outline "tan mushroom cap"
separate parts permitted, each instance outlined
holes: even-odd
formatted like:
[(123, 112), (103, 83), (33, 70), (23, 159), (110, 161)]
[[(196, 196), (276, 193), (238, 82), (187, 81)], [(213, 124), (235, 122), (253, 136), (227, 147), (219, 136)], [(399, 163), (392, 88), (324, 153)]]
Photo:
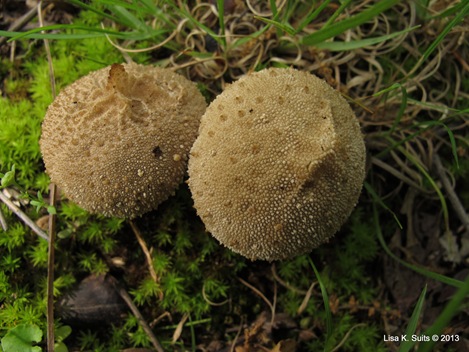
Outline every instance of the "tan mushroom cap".
[(57, 184), (69, 198), (90, 212), (111, 216), (132, 218), (154, 209), (172, 194), (182, 180), (187, 166), (188, 153), (196, 137), (200, 119), (206, 108), (205, 100), (194, 84), (185, 78), (167, 69), (133, 64), (115, 64), (84, 76), (63, 90), (48, 108), (42, 127), (40, 145), (47, 172), (53, 182)]
[(272, 68), (248, 75), (231, 85), (211, 103), (202, 118), (198, 136), (190, 152), (189, 169), (189, 184), (197, 211), (209, 232), (228, 248), (251, 259), (271, 260), (284, 259), (308, 252), (333, 236), (349, 216), (358, 200), (365, 174), (365, 146), (358, 122), (353, 112), (341, 95), (322, 80), (308, 73), (290, 69)]

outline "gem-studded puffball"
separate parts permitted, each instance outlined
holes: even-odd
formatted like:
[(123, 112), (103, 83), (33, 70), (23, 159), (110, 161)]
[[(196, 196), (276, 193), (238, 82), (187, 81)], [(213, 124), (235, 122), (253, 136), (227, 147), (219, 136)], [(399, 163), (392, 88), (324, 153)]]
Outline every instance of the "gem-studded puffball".
[(187, 166), (188, 153), (197, 135), (200, 119), (206, 108), (205, 100), (194, 84), (185, 78), (167, 69), (134, 64), (115, 64), (89, 74), (63, 89), (48, 109), (43, 123), (40, 144), (47, 173), (69, 198), (88, 211), (109, 216), (132, 218), (154, 209), (172, 194), (182, 180)]
[(251, 259), (271, 260), (284, 259), (308, 252), (333, 236), (349, 216), (357, 202), (365, 175), (365, 147), (358, 121), (348, 104), (339, 93), (322, 80), (308, 73), (292, 69), (271, 68), (247, 75), (231, 85), (211, 103), (202, 118), (198, 136), (190, 152), (189, 169), (189, 184), (196, 210), (210, 233), (228, 248)]

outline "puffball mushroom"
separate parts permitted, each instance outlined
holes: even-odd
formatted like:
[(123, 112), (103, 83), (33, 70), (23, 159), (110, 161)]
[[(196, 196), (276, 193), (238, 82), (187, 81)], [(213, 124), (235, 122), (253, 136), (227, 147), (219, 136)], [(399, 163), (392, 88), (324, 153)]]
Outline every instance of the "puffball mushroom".
[(194, 206), (209, 232), (228, 248), (251, 259), (271, 260), (284, 259), (308, 252), (333, 236), (349, 216), (357, 202), (365, 175), (365, 147), (358, 121), (350, 107), (340, 94), (319, 78), (308, 73), (292, 69), (271, 68), (247, 75), (231, 85), (211, 103), (202, 118), (198, 136), (190, 152), (188, 181), (194, 202)]
[(167, 69), (132, 64), (116, 64), (91, 73), (63, 89), (48, 109), (42, 125), (40, 144), (47, 173), (69, 198), (88, 211), (109, 216), (132, 218), (154, 209), (171, 195), (182, 180), (187, 166), (188, 153), (196, 137), (200, 119), (206, 108), (205, 100), (194, 84), (182, 76)]

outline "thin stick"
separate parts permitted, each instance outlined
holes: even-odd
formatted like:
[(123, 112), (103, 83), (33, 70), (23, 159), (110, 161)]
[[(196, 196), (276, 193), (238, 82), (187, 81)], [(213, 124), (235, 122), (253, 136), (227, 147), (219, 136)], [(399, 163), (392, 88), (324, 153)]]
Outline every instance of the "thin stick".
[(138, 242), (142, 249), (146, 258), (147, 263), (149, 270), (151, 276), (155, 282), (159, 282), (159, 280), (157, 276), (153, 266), (153, 262), (152, 258), (145, 241), (144, 240), (142, 236), (140, 231), (136, 225), (132, 220), (129, 220), (130, 225), (136, 237)]
[(381, 168), (393, 175), (400, 180), (406, 183), (412, 187), (417, 189), (422, 190), (422, 187), (421, 187), (416, 183), (408, 177), (396, 169), (377, 158), (375, 157), (371, 157), (371, 162)]
[(34, 232), (39, 236), (48, 241), (49, 241), (49, 237), (48, 236), (41, 228), (37, 226), (35, 222), (32, 220), (12, 202), (3, 192), (0, 192), (0, 200), (7, 205), (8, 208), (19, 218)]
[(202, 295), (204, 299), (209, 305), (214, 306), (222, 306), (226, 304), (227, 303), (229, 303), (229, 299), (227, 299), (219, 303), (213, 302), (207, 297), (205, 290), (205, 284), (204, 282), (202, 289)]
[(147, 323), (138, 309), (133, 302), (132, 299), (125, 289), (118, 284), (116, 280), (111, 280), (114, 287), (121, 297), (125, 302), (140, 324), (149, 338), (157, 352), (164, 352), (164, 351), (153, 332)]
[[(55, 341), (54, 330), (54, 273), (55, 251), (54, 244), (55, 244), (56, 222), (56, 214), (49, 214), (49, 233), (48, 256), (48, 267), (47, 290), (47, 346), (48, 352), (54, 352), (54, 345)], [(50, 191), (50, 198), (49, 203), (51, 206), (55, 206), (56, 185), (52, 182), (49, 187)]]
[(436, 171), (448, 196), (448, 198), (455, 212), (459, 218), (466, 230), (466, 232), (469, 232), (469, 217), (464, 208), (452, 186), (445, 172), (445, 170), (441, 162), (441, 160), (436, 153), (433, 158), (434, 163)]
[(239, 328), (235, 337), (232, 343), (230, 348), (230, 352), (234, 352), (234, 351), (236, 344), (237, 341), (242, 330), (242, 328), (244, 324), (244, 318), (241, 318), (241, 320)]
[(8, 225), (5, 218), (3, 213), (0, 207), (0, 223), (2, 227), (2, 229), (6, 232), (8, 229)]
[(312, 294), (315, 286), (318, 282), (316, 281), (314, 281), (310, 286), (308, 290), (305, 295), (305, 296), (300, 306), (297, 311), (297, 314), (300, 315), (306, 308), (308, 304)]
[(341, 340), (337, 346), (335, 346), (333, 350), (330, 351), (333, 352), (334, 352), (339, 350), (349, 337), (352, 331), (356, 328), (362, 326), (366, 326), (366, 324), (364, 323), (359, 323), (351, 327), (349, 331), (345, 334), (344, 338)]
[(296, 293), (304, 295), (308, 292), (295, 287), (289, 284), (279, 277), (279, 276), (276, 270), (276, 266), (274, 262), (271, 267), (272, 274), (275, 280), (283, 286), (288, 289), (291, 290)]
[(274, 304), (273, 304), (267, 299), (263, 293), (252, 285), (247, 282), (241, 278), (238, 277), (238, 280), (243, 284), (252, 290), (264, 300), (267, 304), (271, 310), (272, 317), (271, 318), (271, 323), (273, 323), (275, 315), (275, 306), (276, 296), (275, 298), (276, 293), (275, 292), (274, 299)]
[[(54, 282), (55, 244), (56, 220), (56, 214), (49, 214), (49, 222), (48, 227), (49, 233), (48, 256), (47, 294), (47, 352), (54, 352), (55, 347), (54, 314)], [(45, 48), (49, 69), (49, 76), (52, 94), (55, 99), (56, 96), (56, 91), (54, 70), (53, 69), (51, 52), (48, 39), (44, 39)], [(55, 205), (56, 191), (56, 186), (54, 183), (50, 183), (49, 188), (49, 203), (53, 208)], [(37, 7), (37, 13), (40, 28), (44, 26), (42, 6), (42, 1), (39, 1)]]

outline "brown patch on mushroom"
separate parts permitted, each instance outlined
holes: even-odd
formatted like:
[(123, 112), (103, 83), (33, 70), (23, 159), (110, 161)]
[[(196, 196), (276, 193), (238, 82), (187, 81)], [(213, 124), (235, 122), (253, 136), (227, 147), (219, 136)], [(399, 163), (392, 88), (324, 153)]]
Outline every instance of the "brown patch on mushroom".
[(83, 77), (64, 89), (49, 107), (43, 123), (40, 144), (47, 172), (69, 198), (91, 212), (112, 216), (132, 218), (154, 209), (174, 192), (185, 172), (189, 149), (196, 137), (201, 115), (205, 110), (206, 105), (203, 97), (192, 82), (172, 71), (156, 67), (133, 64), (114, 64)]
[[(353, 112), (341, 95), (322, 80), (308, 73), (290, 69), (280, 69), (272, 68), (248, 75), (231, 85), (211, 103), (203, 117), (198, 137), (191, 150), (191, 154), (199, 157), (189, 159), (189, 185), (193, 195), (194, 205), (205, 224), (208, 231), (222, 243), (234, 251), (252, 259), (272, 260), (289, 258), (310, 251), (333, 236), (349, 216), (358, 199), (365, 174), (365, 146), (358, 122)], [(244, 97), (243, 103), (250, 115), (248, 120), (238, 115), (237, 97)], [(218, 122), (218, 106), (224, 106), (228, 119), (223, 125)], [(262, 97), (247, 93), (248, 90), (263, 93)], [(216, 159), (209, 156), (214, 150), (217, 155)], [(205, 217), (206, 211), (210, 210), (211, 217)], [(230, 200), (230, 207), (224, 205)]]

